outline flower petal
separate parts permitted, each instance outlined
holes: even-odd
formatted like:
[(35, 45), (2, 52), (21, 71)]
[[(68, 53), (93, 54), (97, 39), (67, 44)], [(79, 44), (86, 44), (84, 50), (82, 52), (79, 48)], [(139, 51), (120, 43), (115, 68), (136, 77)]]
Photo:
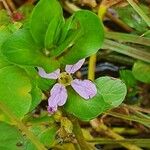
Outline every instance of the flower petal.
[(40, 67), (38, 67), (38, 72), (41, 77), (48, 79), (57, 79), (58, 78), (60, 73), (60, 69), (58, 69), (55, 71), (51, 73), (46, 73), (44, 69)]
[(50, 96), (48, 100), (48, 104), (49, 108), (56, 108), (56, 106), (60, 106), (64, 105), (67, 99), (67, 95), (68, 97), (67, 92), (67, 91), (65, 87), (65, 86), (62, 85), (58, 83), (54, 85), (50, 92)]
[(96, 87), (92, 81), (88, 80), (82, 80), (76, 79), (72, 81), (71, 85), (73, 88), (79, 95), (85, 99), (89, 99), (95, 96), (97, 92), (97, 91)]
[(83, 65), (85, 61), (85, 59), (81, 59), (81, 60), (76, 63), (77, 64), (70, 65), (66, 65), (65, 70), (67, 73), (72, 74), (74, 73), (81, 68), (82, 64)]

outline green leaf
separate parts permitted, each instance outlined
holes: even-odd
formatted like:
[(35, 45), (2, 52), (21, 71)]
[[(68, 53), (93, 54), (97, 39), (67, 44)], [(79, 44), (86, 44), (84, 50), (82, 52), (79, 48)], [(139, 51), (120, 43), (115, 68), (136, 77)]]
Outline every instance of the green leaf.
[[(148, 29), (147, 24), (145, 22), (137, 13), (132, 7), (132, 6), (129, 5), (124, 7), (118, 8), (117, 7), (117, 11), (119, 15), (119, 16), (121, 19), (122, 20), (131, 27), (135, 29), (139, 34), (143, 34), (144, 31), (145, 33)], [(141, 9), (147, 14), (148, 11), (149, 13), (149, 8), (145, 6), (145, 7), (142, 5), (138, 5), (143, 8)], [(150, 17), (150, 14), (148, 14), (149, 15)]]
[(31, 103), (32, 99), (30, 94), (29, 93), (31, 90), (31, 85), (30, 80), (24, 70), (19, 68), (15, 66), (8, 66), (1, 69), (0, 70), (0, 101), (7, 105), (12, 112), (13, 113), (19, 118), (23, 118), (23, 116), (27, 113), (28, 113)]
[(137, 82), (134, 76), (133, 75), (132, 71), (130, 70), (121, 70), (119, 71), (121, 79), (126, 83), (127, 87), (133, 87), (134, 88), (136, 86)]
[(75, 44), (76, 40), (82, 36), (84, 32), (82, 28), (82, 26), (81, 28), (78, 21), (75, 17), (75, 15), (73, 15), (68, 19), (67, 19), (62, 29), (61, 36), (60, 34), (59, 40), (57, 44), (58, 46), (54, 49), (51, 51), (51, 55), (56, 57), (57, 56), (58, 56), (64, 52), (65, 51), (66, 51)]
[(80, 11), (74, 13), (74, 18), (73, 20), (75, 24), (76, 22), (76, 27), (77, 29), (80, 28), (79, 32), (79, 36), (76, 40), (71, 43), (71, 47), (66, 50), (68, 51), (66, 51), (61, 59), (62, 62), (66, 64), (74, 63), (79, 60), (83, 58), (87, 57), (95, 53), (101, 48), (104, 38), (104, 32), (102, 23), (98, 17), (93, 13), (91, 11), (85, 10), (82, 10)]
[(107, 106), (105, 105), (107, 105), (102, 97), (98, 91), (97, 95), (95, 97), (89, 100), (86, 100), (81, 97), (75, 92), (74, 91), (73, 89), (69, 89), (68, 95), (68, 99), (66, 105), (65, 103), (65, 107), (66, 111), (74, 115), (80, 119), (86, 121), (88, 121), (92, 119), (97, 117), (98, 115), (102, 113), (106, 110), (107, 110)]
[(24, 70), (25, 68), (25, 70), (30, 77), (31, 81), (33, 81), (37, 83), (38, 88), (39, 88), (44, 91), (46, 91), (50, 89), (51, 89), (52, 85), (55, 85), (53, 84), (57, 81), (53, 80), (47, 79), (40, 77), (37, 70), (33, 67), (23, 67)]
[(133, 68), (132, 67), (132, 72), (135, 78), (140, 81), (146, 83), (150, 83), (150, 64), (145, 62), (140, 61), (136, 61), (138, 62), (135, 62)]
[(112, 108), (115, 107), (116, 107), (121, 104), (125, 97), (127, 92), (127, 89), (125, 84), (122, 80), (110, 77), (102, 77), (97, 80), (96, 81), (96, 82), (98, 86), (99, 91), (100, 89), (100, 94), (101, 94), (105, 102), (109, 104)]
[(57, 61), (52, 58), (47, 57), (44, 53), (41, 48), (36, 45), (31, 35), (27, 29), (20, 29), (7, 39), (2, 46), (2, 53), (6, 56), (8, 60), (14, 63), (21, 65), (38, 66), (39, 66), (45, 69), (46, 71), (51, 72), (55, 70), (59, 67), (59, 65), (58, 61)]
[(11, 65), (7, 60), (8, 59), (4, 58), (3, 54), (1, 52), (1, 47), (3, 43), (11, 34), (7, 27), (0, 27), (0, 68), (2, 68), (6, 66)]
[(24, 148), (22, 147), (24, 143), (23, 144), (24, 140), (23, 137), (19, 131), (18, 129), (13, 126), (10, 125), (3, 122), (0, 122), (0, 150), (20, 150)]
[(41, 101), (42, 99), (42, 93), (41, 88), (40, 90), (37, 86), (37, 83), (32, 83), (32, 91), (31, 89), (32, 102), (30, 107), (30, 111), (34, 109), (35, 109), (35, 106), (36, 108)]
[(5, 25), (9, 25), (7, 24), (11, 23), (11, 20), (6, 10), (2, 9), (0, 11), (0, 26)]
[(88, 121), (96, 117), (107, 110), (116, 107), (121, 104), (125, 97), (126, 93), (126, 87), (124, 83), (121, 80), (109, 77), (100, 77), (102, 78), (98, 78), (95, 82), (98, 91), (96, 96), (93, 98), (89, 100), (86, 100), (81, 97), (71, 88), (69, 89), (68, 96), (69, 97), (66, 104), (65, 105), (65, 110), (79, 118), (79, 119)]
[(53, 18), (55, 18), (57, 16), (61, 16), (62, 14), (62, 9), (58, 1), (56, 0), (40, 0), (33, 10), (31, 17), (30, 24), (30, 29), (33, 37), (36, 42), (37, 43), (43, 47), (44, 47), (44, 41), (46, 32), (49, 25)]
[(64, 18), (61, 16), (57, 17), (54, 17), (50, 23), (47, 30), (45, 38), (45, 46), (48, 50), (56, 48), (58, 40), (60, 36), (62, 27), (64, 23)]

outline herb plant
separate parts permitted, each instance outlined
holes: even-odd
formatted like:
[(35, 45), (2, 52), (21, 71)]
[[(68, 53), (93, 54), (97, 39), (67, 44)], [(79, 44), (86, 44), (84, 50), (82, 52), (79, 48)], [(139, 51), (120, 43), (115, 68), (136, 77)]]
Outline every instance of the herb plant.
[[(73, 76), (77, 70), (79, 70), (85, 61), (85, 59), (94, 54), (101, 48), (104, 40), (104, 30), (102, 22), (97, 16), (97, 15), (87, 10), (81, 10), (74, 13), (68, 19), (64, 18), (62, 9), (60, 3), (56, 0), (40, 0), (34, 8), (29, 19), (24, 23), (16, 27), (12, 32), (7, 25), (0, 27), (0, 114), (1, 118), (0, 127), (1, 134), (5, 134), (7, 139), (10, 136), (15, 139), (11, 143), (5, 144), (4, 149), (10, 149), (17, 150), (21, 141), (21, 147), (19, 148), (32, 150), (37, 149), (42, 150), (48, 148), (55, 147), (56, 135), (63, 138), (63, 134), (75, 134), (77, 137), (74, 124), (74, 120), (90, 121), (107, 110), (111, 109), (120, 105), (124, 100), (127, 91), (125, 83), (119, 79), (114, 78), (107, 76), (97, 78), (95, 81), (74, 79), (75, 75)], [(35, 112), (39, 105), (45, 98), (46, 103), (42, 115), (37, 118), (32, 118), (32, 114)], [(39, 122), (39, 126), (35, 127), (35, 122)], [(42, 126), (42, 123), (47, 124), (47, 126)], [(0, 143), (0, 148), (4, 145)], [(30, 127), (24, 125), (30, 124)], [(16, 125), (20, 130), (20, 131), (15, 127)], [(59, 121), (59, 125), (55, 123)], [(18, 137), (17, 141), (14, 137)], [(133, 69), (136, 70), (136, 65)]]

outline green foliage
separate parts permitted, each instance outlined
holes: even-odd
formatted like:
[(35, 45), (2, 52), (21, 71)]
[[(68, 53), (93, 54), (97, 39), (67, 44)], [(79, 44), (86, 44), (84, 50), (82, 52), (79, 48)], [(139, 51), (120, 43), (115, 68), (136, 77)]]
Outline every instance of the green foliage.
[(30, 23), (30, 29), (34, 39), (39, 45), (43, 47), (44, 45), (45, 36), (47, 29), (49, 25), (53, 19), (53, 18), (58, 17), (61, 15), (62, 15), (62, 9), (60, 5), (57, 0), (41, 0), (35, 7), (32, 12)]
[(121, 104), (125, 97), (127, 91), (125, 85), (121, 80), (109, 77), (99, 77), (95, 82), (98, 91), (96, 96), (93, 98), (89, 100), (86, 100), (81, 97), (76, 93), (75, 93), (73, 89), (69, 89), (68, 95), (69, 99), (65, 105), (66, 112), (67, 111), (71, 113), (82, 120), (84, 120), (88, 121), (96, 117), (100, 114), (109, 109), (116, 107)]
[[(44, 68), (47, 70), (52, 71), (58, 68), (58, 62), (45, 56), (40, 49), (35, 43), (28, 29), (20, 29), (9, 37), (4, 43), (2, 47), (2, 51), (4, 55), (8, 58), (8, 60), (17, 64), (23, 65), (40, 66)], [(50, 64), (54, 63), (53, 64), (53, 65)]]
[(140, 81), (146, 83), (150, 83), (150, 64), (148, 63), (143, 62), (141, 61), (137, 61), (134, 65), (132, 69), (132, 72), (135, 78)]
[(1, 47), (4, 41), (9, 37), (11, 33), (8, 29), (9, 28), (7, 28), (3, 26), (4, 27), (0, 27), (0, 68), (4, 67), (8, 65), (10, 65), (10, 63), (6, 60), (8, 59), (4, 58), (2, 53), (1, 52)]
[(26, 113), (28, 113), (31, 103), (32, 99), (30, 94), (29, 93), (31, 90), (31, 85), (30, 80), (24, 70), (19, 68), (15, 66), (8, 66), (1, 69), (0, 70), (0, 101), (7, 105), (10, 110), (19, 118), (23, 118)]
[[(119, 15), (120, 18), (127, 24), (131, 27), (135, 29), (139, 34), (141, 34), (147, 31), (148, 29), (148, 27), (144, 20), (142, 19), (132, 7), (133, 6), (128, 5), (128, 6), (122, 8), (122, 7), (117, 9), (117, 11)], [(150, 16), (149, 9), (148, 7), (144, 5), (140, 5), (140, 6), (145, 13), (146, 14), (149, 16)]]
[[(44, 68), (47, 72), (51, 72), (59, 68), (60, 64), (73, 63), (77, 61), (82, 58), (88, 57), (92, 54), (96, 53), (101, 46), (103, 42), (104, 37), (104, 33), (102, 24), (97, 16), (93, 13), (89, 11), (84, 10), (82, 11), (76, 12), (67, 20), (64, 25), (65, 20), (62, 15), (62, 10), (60, 5), (57, 0), (41, 0), (34, 8), (30, 18), (29, 24), (26, 28), (24, 27), (13, 34), (5, 41), (2, 47), (2, 52), (8, 60), (14, 63), (21, 65), (26, 65), (35, 67), (39, 66)], [(88, 19), (88, 24), (86, 23)]]
[(134, 76), (133, 75), (132, 71), (130, 70), (120, 70), (120, 73), (119, 71), (121, 79), (124, 81), (127, 87), (135, 87), (137, 83), (137, 82)]
[(7, 124), (3, 122), (0, 122), (0, 149), (3, 150), (21, 150), (24, 148), (22, 147), (24, 143), (23, 144), (24, 140), (23, 137), (19, 131), (18, 129), (13, 126)]
[[(68, 48), (68, 50), (62, 58), (63, 64), (65, 61), (65, 64), (73, 63), (79, 60), (80, 59), (87, 57), (97, 52), (97, 51), (102, 45), (104, 37), (103, 28), (103, 26), (99, 19), (98, 19), (96, 15), (89, 11), (82, 10), (82, 11), (75, 12), (73, 16), (74, 17), (71, 23), (76, 25), (76, 27), (79, 31), (79, 32), (76, 36), (78, 37), (69, 43), (71, 43), (71, 47)], [(72, 35), (74, 33), (73, 31)], [(87, 22), (88, 19), (88, 24)], [(70, 35), (71, 37), (71, 34)]]
[(7, 25), (11, 22), (10, 19), (10, 18), (7, 13), (6, 10), (2, 9), (0, 11), (0, 26), (3, 25)]
[[(55, 139), (57, 128), (53, 126), (48, 128), (45, 128), (45, 127), (41, 125), (42, 126), (38, 125), (34, 125), (30, 128), (30, 132), (31, 130), (34, 134), (35, 135), (37, 136), (41, 143), (42, 143), (46, 146), (48, 147), (52, 146), (52, 145), (55, 140)], [(37, 150), (37, 148), (28, 140), (26, 143), (26, 149), (29, 150)]]

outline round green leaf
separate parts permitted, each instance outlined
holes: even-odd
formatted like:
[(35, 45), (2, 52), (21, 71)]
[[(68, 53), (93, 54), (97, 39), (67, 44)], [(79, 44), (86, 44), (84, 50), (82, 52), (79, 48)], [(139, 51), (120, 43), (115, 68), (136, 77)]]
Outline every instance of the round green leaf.
[(116, 107), (121, 104), (125, 97), (127, 92), (127, 89), (125, 84), (122, 80), (106, 76), (107, 77), (100, 77), (100, 78), (96, 80), (96, 84), (98, 85), (98, 88), (105, 102), (108, 104), (112, 107)]
[(13, 66), (8, 66), (1, 69), (0, 70), (0, 101), (6, 104), (12, 112), (13, 113), (19, 118), (23, 118), (23, 116), (27, 113), (28, 113), (31, 103), (31, 101), (32, 99), (30, 94), (28, 93), (31, 91), (31, 87), (30, 80), (25, 72), (21, 69), (17, 67)]
[(30, 26), (30, 30), (34, 39), (36, 42), (37, 43), (43, 47), (44, 47), (44, 41), (46, 32), (50, 22), (51, 22), (51, 21), (55, 16), (59, 16), (62, 15), (62, 9), (58, 1), (56, 0), (40, 0), (33, 10), (32, 15), (31, 13)]
[(132, 71), (133, 74), (136, 79), (142, 82), (146, 83), (150, 83), (150, 64), (145, 62), (138, 61), (135, 63), (134, 64)]
[(69, 89), (68, 94), (68, 99), (66, 104), (65, 105), (65, 110), (74, 115), (82, 120), (86, 120), (87, 121), (92, 119), (96, 117), (107, 110), (116, 107), (120, 104), (121, 104), (125, 97), (127, 91), (126, 88), (125, 84), (120, 80), (109, 77), (101, 77), (96, 80), (95, 83), (97, 87), (97, 94), (94, 98), (87, 100), (86, 100), (81, 97), (71, 88)]
[(17, 64), (21, 65), (38, 66), (43, 67), (46, 71), (51, 72), (57, 69), (59, 65), (59, 63), (55, 60), (44, 55), (41, 48), (37, 46), (28, 30), (26, 29), (20, 29), (11, 36), (3, 43), (2, 48), (2, 52), (6, 57), (8, 60)]
[(76, 28), (80, 28), (79, 32), (80, 36), (74, 42), (69, 44), (73, 45), (69, 48), (68, 49), (62, 58), (62, 62), (66, 64), (74, 63), (75, 62), (81, 59), (89, 56), (95, 53), (101, 48), (104, 38), (104, 32), (102, 23), (98, 17), (93, 13), (90, 11), (86, 10), (83, 10), (75, 12), (74, 17), (72, 21), (76, 22)]

